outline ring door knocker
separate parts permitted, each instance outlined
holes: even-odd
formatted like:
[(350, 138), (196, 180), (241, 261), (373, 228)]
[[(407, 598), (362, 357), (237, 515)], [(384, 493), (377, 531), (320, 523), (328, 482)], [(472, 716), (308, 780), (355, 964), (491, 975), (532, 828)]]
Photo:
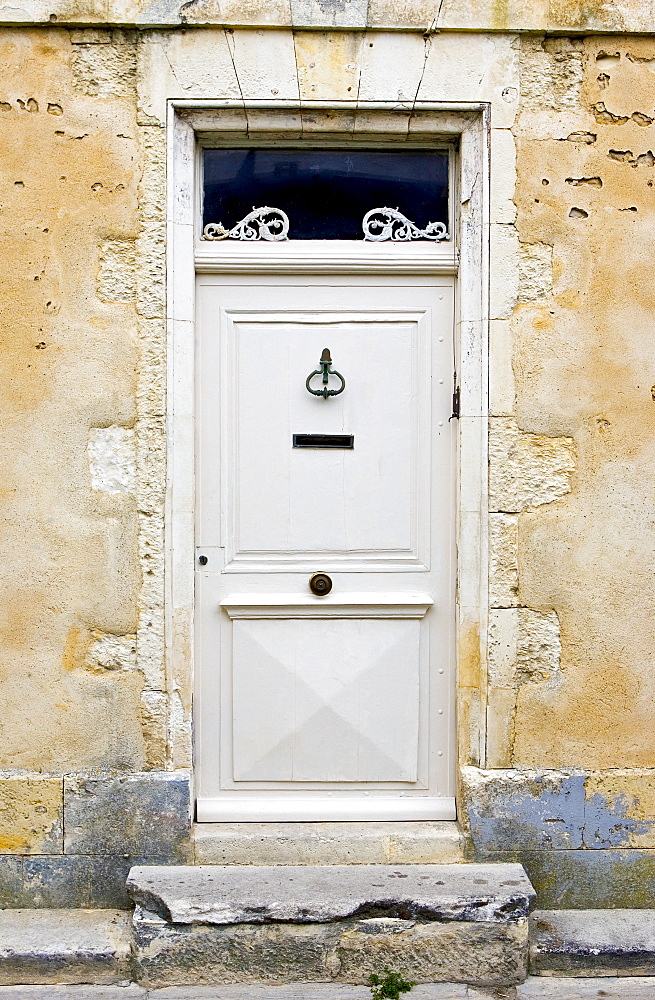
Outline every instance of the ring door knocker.
[[(322, 353), (318, 368), (309, 375), (306, 380), (306, 388), (312, 395), (321, 396), (325, 399), (331, 396), (335, 396), (343, 392), (345, 385), (345, 378), (337, 371), (331, 369), (332, 361), (329, 348), (325, 348)], [(318, 375), (322, 375), (323, 389), (312, 389), (310, 385), (311, 380)], [(338, 389), (328, 389), (329, 375), (332, 375), (339, 379), (341, 384)]]

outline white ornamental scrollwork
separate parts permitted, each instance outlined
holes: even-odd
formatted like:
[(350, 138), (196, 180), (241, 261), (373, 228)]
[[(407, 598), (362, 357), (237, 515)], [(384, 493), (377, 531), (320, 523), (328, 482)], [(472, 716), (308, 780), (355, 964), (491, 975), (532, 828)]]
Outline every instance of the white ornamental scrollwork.
[(388, 240), (397, 241), (406, 241), (424, 239), (435, 241), (440, 241), (448, 238), (447, 228), (445, 224), (440, 222), (433, 222), (428, 224), (425, 229), (421, 229), (397, 209), (384, 207), (372, 209), (365, 214), (362, 224), (365, 240), (379, 242)]
[(285, 212), (279, 209), (267, 206), (255, 208), (232, 228), (228, 230), (220, 223), (208, 223), (204, 228), (202, 239), (210, 241), (217, 241), (229, 238), (247, 241), (256, 241), (261, 239), (269, 241), (279, 241), (288, 239), (289, 219)]

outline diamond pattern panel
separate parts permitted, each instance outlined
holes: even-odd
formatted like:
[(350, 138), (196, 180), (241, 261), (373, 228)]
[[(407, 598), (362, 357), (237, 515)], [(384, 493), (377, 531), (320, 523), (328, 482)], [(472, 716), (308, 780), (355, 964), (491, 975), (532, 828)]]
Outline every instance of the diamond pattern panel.
[(233, 776), (236, 781), (413, 782), (417, 780), (419, 712), (419, 622), (411, 620), (247, 620), (234, 622), (233, 731)]

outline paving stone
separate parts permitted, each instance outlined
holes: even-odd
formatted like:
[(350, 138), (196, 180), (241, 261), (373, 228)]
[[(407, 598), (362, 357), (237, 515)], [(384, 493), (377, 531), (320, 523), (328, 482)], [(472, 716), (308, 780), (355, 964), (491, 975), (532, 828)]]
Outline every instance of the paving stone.
[(147, 991), (133, 984), (113, 986), (75, 985), (0, 986), (0, 1000), (147, 1000)]
[(3, 985), (57, 983), (84, 983), (107, 984), (122, 982), (131, 979), (129, 916), (121, 911), (108, 910), (28, 910), (0, 910), (0, 981)]
[(452, 865), (266, 866), (237, 868), (233, 866), (135, 867), (130, 872), (127, 883), (128, 893), (140, 906), (175, 924), (228, 924), (291, 921), (298, 923), (327, 922), (357, 916), (419, 917), (423, 920), (445, 920), (513, 922), (527, 916), (535, 893), (520, 865)]
[[(369, 987), (363, 986), (328, 983), (291, 983), (283, 985), (225, 985), (214, 987), (170, 987), (148, 991), (148, 1000), (370, 1000), (371, 994)], [(407, 1000), (468, 1000), (467, 987), (462, 984), (440, 983), (417, 984), (411, 992), (411, 997), (407, 996)], [(477, 994), (479, 1000), (483, 1000), (483, 994)], [(498, 995), (493, 1000), (499, 1000)]]
[[(132, 984), (125, 986), (61, 986), (53, 985), (0, 987), (0, 1000), (370, 1000), (370, 991), (367, 987), (327, 983), (293, 983), (282, 985), (223, 985), (212, 987), (170, 987), (148, 991)], [(406, 1000), (653, 1000), (655, 984), (652, 978), (609, 979), (605, 978), (576, 979), (531, 977), (522, 985), (505, 989), (488, 989), (466, 986), (462, 984), (436, 983), (419, 984), (406, 996)]]
[[(568, 976), (629, 975), (641, 976), (655, 975), (655, 911), (631, 909), (536, 911), (530, 922), (530, 966), (533, 973), (543, 975), (562, 974)], [(655, 980), (653, 980), (653, 994), (655, 997)]]
[(516, 989), (516, 1000), (652, 1000), (655, 995), (655, 980), (651, 978), (595, 978), (584, 979), (531, 977)]
[(64, 784), (64, 805), (65, 827), (64, 850), (67, 855), (106, 855), (159, 856), (171, 863), (191, 860), (190, 825), (190, 796), (188, 775), (159, 771), (140, 774), (66, 778)]

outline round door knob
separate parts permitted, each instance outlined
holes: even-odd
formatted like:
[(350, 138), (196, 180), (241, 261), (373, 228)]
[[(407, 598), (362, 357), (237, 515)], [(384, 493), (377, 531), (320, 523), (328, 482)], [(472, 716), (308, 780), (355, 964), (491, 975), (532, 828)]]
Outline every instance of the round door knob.
[(309, 579), (309, 587), (312, 593), (318, 596), (325, 596), (332, 590), (332, 579), (325, 573), (321, 572), (317, 572)]

